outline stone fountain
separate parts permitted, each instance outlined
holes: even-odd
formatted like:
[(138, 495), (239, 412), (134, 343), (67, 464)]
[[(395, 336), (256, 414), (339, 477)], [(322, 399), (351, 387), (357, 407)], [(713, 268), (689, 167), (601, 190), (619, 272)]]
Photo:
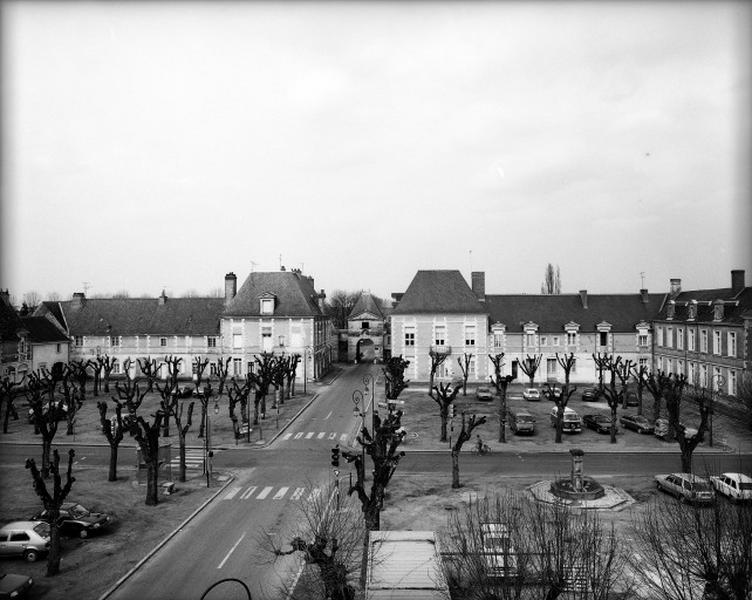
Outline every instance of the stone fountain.
[(570, 449), (572, 460), (571, 474), (569, 478), (560, 478), (550, 483), (550, 493), (559, 498), (575, 501), (586, 500), (594, 500), (603, 497), (606, 493), (604, 487), (594, 479), (583, 474), (583, 461), (584, 451), (580, 449)]

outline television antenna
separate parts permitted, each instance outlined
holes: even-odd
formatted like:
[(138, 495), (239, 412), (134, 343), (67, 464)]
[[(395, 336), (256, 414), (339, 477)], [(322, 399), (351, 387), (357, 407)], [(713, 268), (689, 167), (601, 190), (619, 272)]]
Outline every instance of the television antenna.
[(641, 282), (641, 289), (644, 289), (645, 285), (645, 272), (640, 272)]

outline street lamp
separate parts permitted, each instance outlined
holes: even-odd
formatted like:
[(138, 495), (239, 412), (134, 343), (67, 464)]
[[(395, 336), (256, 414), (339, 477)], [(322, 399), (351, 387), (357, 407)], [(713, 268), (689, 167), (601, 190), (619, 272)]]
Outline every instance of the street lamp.
[[(353, 414), (357, 417), (361, 417), (361, 432), (365, 425), (365, 415), (366, 417), (365, 409), (365, 405), (361, 411), (360, 407), (360, 403), (364, 401), (364, 396), (362, 391), (355, 389), (352, 394), (352, 400), (354, 405)], [(366, 447), (362, 446), (362, 460), (365, 461), (365, 448)]]
[(307, 373), (308, 357), (308, 353), (310, 349), (307, 345), (304, 348), (304, 379), (303, 383), (304, 391), (304, 397), (307, 393)]
[(367, 373), (363, 378), (365, 394), (370, 394), (371, 422), (372, 429), (375, 429), (375, 415), (374, 411), (375, 395), (375, 380), (373, 374)]

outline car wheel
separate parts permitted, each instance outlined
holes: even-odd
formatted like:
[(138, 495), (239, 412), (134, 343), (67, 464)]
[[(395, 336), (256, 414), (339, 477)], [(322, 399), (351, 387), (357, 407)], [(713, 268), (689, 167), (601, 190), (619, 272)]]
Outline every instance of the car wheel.
[(638, 428), (637, 431), (638, 434), (641, 434), (645, 431), (642, 428)]
[(79, 537), (82, 539), (84, 539), (88, 537), (88, 530), (84, 528), (82, 529), (81, 529), (79, 533)]
[(35, 562), (38, 558), (38, 552), (33, 549), (29, 549), (24, 552), (23, 557), (27, 562)]

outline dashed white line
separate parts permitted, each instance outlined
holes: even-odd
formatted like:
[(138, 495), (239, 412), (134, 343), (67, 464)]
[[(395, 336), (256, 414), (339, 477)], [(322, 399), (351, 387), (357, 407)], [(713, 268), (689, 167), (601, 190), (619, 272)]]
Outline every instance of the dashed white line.
[(247, 534), (243, 533), (241, 536), (232, 547), (224, 558), (219, 564), (216, 569), (221, 569), (234, 551), (240, 543), (245, 536)]
[(335, 432), (330, 434), (328, 439), (332, 440), (336, 438), (337, 437), (337, 433)]
[(284, 440), (289, 440), (292, 435), (292, 433), (287, 433), (281, 438)]
[(326, 433), (327, 432), (319, 432), (317, 436), (317, 439), (323, 439), (325, 437)]
[(324, 419), (329, 419), (331, 416), (333, 411), (330, 411)]

